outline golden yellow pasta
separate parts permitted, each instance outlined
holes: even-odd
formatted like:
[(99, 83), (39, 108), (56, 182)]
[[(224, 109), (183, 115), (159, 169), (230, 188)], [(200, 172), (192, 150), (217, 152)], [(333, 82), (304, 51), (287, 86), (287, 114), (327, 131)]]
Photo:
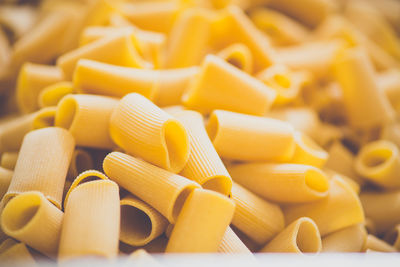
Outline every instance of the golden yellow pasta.
[(290, 223), (301, 217), (309, 217), (316, 223), (321, 234), (323, 236), (347, 227), (353, 225), (364, 222), (364, 213), (359, 199), (355, 192), (347, 183), (340, 179), (334, 177), (328, 182), (330, 183), (328, 196), (320, 200), (307, 203), (290, 205), (283, 208), (286, 223)]
[[(0, 252), (0, 261), (4, 264), (8, 265), (22, 264), (28, 266), (38, 266), (34, 258), (24, 243), (16, 243), (18, 244), (14, 244), (8, 248), (4, 251)], [(5, 243), (6, 241), (2, 242)]]
[(387, 99), (379, 88), (374, 78), (374, 72), (373, 67), (366, 54), (360, 49), (355, 48), (342, 51), (336, 60), (334, 66), (336, 78), (343, 89), (343, 97), (350, 125), (356, 128), (365, 129), (369, 129), (376, 127), (393, 120), (394, 113)]
[(364, 225), (360, 224), (356, 224), (334, 232), (325, 236), (322, 240), (322, 252), (361, 252), (367, 239), (367, 232)]
[(18, 117), (9, 121), (8, 121), (1, 125), (0, 132), (0, 151), (4, 152), (7, 151), (17, 151), (20, 149), (24, 136), (33, 128), (32, 123), (33, 125), (33, 120), (36, 114), (32, 113)]
[(359, 194), (361, 190), (361, 186), (355, 181), (353, 179), (346, 176), (338, 173), (329, 169), (324, 169), (324, 171), (330, 178), (334, 177), (335, 178), (340, 179), (347, 183), (354, 191), (357, 194)]
[(121, 186), (153, 207), (169, 220), (170, 223), (174, 223), (187, 197), (193, 189), (200, 187), (198, 184), (181, 176), (159, 168), (144, 161), (119, 152), (112, 152), (104, 159), (103, 168), (105, 172), (111, 179), (115, 181)]
[(116, 257), (118, 252), (118, 245), (120, 225), (119, 189), (116, 183), (109, 180), (102, 180), (98, 181), (93, 181), (82, 184), (75, 188), (71, 193), (65, 211), (63, 226), (60, 239), (60, 244), (58, 258), (62, 261), (89, 255), (110, 258)]
[[(287, 123), (273, 119), (248, 115), (221, 110), (214, 110), (210, 117), (207, 126), (208, 133), (217, 151), (221, 157), (233, 160), (250, 161), (279, 161), (277, 162), (287, 161), (292, 158), (295, 146), (294, 139), (294, 129)], [(242, 147), (247, 149), (237, 149)]]
[(37, 110), (39, 107), (38, 102), (38, 98), (40, 93), (45, 87), (55, 83), (63, 80), (63, 74), (61, 70), (57, 67), (44, 65), (40, 65), (31, 63), (25, 63), (22, 67), (19, 73), (16, 91), (18, 107), (22, 112), (27, 113)]
[(55, 127), (50, 127), (32, 131), (25, 136), (17, 161), (13, 177), (7, 192), (4, 197), (6, 202), (16, 195), (29, 191), (39, 191), (57, 207), (61, 208), (63, 189), (69, 165), (75, 145), (74, 139), (70, 133), (63, 129)]
[(293, 156), (290, 162), (293, 163), (310, 165), (319, 168), (323, 167), (329, 156), (327, 152), (313, 141), (311, 138), (306, 135), (302, 133), (297, 131), (294, 134), (295, 145), (296, 144)]
[[(13, 175), (13, 171), (5, 168), (4, 167), (0, 167), (0, 200), (1, 200), (7, 191), (11, 181)], [(1, 212), (1, 208), (0, 206), (0, 210)], [(1, 202), (0, 205), (1, 207)]]
[(190, 146), (187, 132), (181, 123), (170, 115), (159, 108), (143, 96), (136, 93), (131, 93), (122, 98), (112, 115), (110, 121), (110, 135), (114, 142), (130, 154), (140, 157), (149, 162), (172, 172), (178, 172), (182, 170), (189, 157)]
[(51, 127), (55, 125), (56, 109), (56, 107), (52, 106), (50, 107), (45, 107), (36, 112), (33, 118), (32, 124), (32, 128), (35, 129), (39, 129), (47, 127)]
[(269, 200), (284, 203), (294, 203), (314, 201), (327, 197), (330, 188), (328, 176), (320, 170), (311, 166), (299, 164), (284, 164), (262, 163), (247, 163), (228, 166), (228, 171), (231, 175), (234, 181), (250, 190), (260, 196)]
[(225, 196), (216, 192), (202, 189), (194, 189), (189, 195), (177, 219), (166, 248), (166, 252), (171, 252), (178, 253), (187, 252), (196, 253), (194, 252), (210, 253), (217, 252), (225, 232), (233, 216), (235, 207), (235, 203)]
[(270, 240), (276, 235), (283, 230), (285, 225), (283, 213), (278, 205), (269, 202), (260, 198), (234, 182), (232, 189), (232, 198), (235, 202), (236, 206), (235, 212), (232, 221), (232, 225), (233, 225), (259, 245), (263, 245)]
[(241, 43), (234, 43), (225, 48), (218, 52), (217, 56), (221, 57), (223, 59), (232, 65), (247, 73), (252, 73), (253, 69), (253, 56), (251, 52), (247, 46)]
[(258, 252), (284, 252), (307, 253), (317, 253), (321, 251), (321, 237), (317, 226), (313, 220), (309, 218), (305, 217), (301, 217), (295, 221), (290, 224), (271, 241)]
[(395, 248), (386, 242), (378, 238), (373, 235), (368, 235), (362, 251), (373, 250), (373, 251), (386, 252), (397, 252), (396, 248)]
[(7, 250), (8, 249), (17, 244), (19, 243), (15, 240), (11, 238), (9, 238), (5, 240), (0, 244), (0, 254), (1, 254)]
[(384, 239), (387, 243), (391, 245), (399, 251), (400, 249), (400, 234), (399, 236), (400, 230), (400, 226), (399, 224), (397, 225), (386, 233), (384, 237)]
[(149, 253), (147, 253), (145, 249), (138, 249), (129, 255), (126, 263), (133, 264), (138, 267), (144, 267), (148, 266), (157, 267), (162, 267), (165, 265), (162, 265), (152, 257)]
[(67, 82), (63, 81), (62, 82), (58, 82), (56, 83), (43, 88), (38, 96), (38, 105), (43, 108), (43, 107), (56, 106), (61, 99), (65, 96), (74, 92), (74, 86), (71, 82)]
[(1, 224), (2, 228), (6, 234), (26, 244), (44, 254), (52, 258), (56, 257), (63, 219), (63, 212), (61, 211), (49, 201), (46, 198), (42, 193), (34, 191), (32, 192), (26, 192), (19, 195), (10, 200), (4, 208), (1, 218)]
[(358, 174), (376, 184), (385, 188), (400, 188), (400, 181), (398, 174), (400, 171), (400, 156), (398, 147), (394, 144), (388, 141), (382, 140), (378, 140), (363, 146), (356, 158), (354, 167)]
[(205, 129), (202, 115), (193, 111), (183, 111), (170, 113), (175, 116), (183, 125), (186, 129), (189, 135), (190, 151), (190, 155), (187, 163), (180, 173), (181, 175), (198, 183), (205, 189), (207, 189), (219, 192), (225, 195), (230, 195), (232, 184), (232, 180), (224, 165), (209, 138)]
[(1, 155), (1, 167), (6, 168), (4, 169), (14, 170), (16, 163), (16, 162), (18, 158), (18, 152), (3, 152)]
[(250, 114), (257, 115), (263, 115), (271, 106), (276, 97), (276, 92), (258, 80), (248, 74), (233, 66), (219, 57), (212, 55), (207, 55), (202, 63), (200, 71), (188, 89), (187, 93), (183, 95), (182, 100), (184, 105), (191, 109), (197, 110), (203, 113), (209, 113), (215, 109), (221, 109)]
[(389, 100), (392, 106), (398, 114), (399, 111), (400, 113), (400, 70), (396, 69), (389, 69), (388, 71), (382, 72), (377, 75), (376, 76), (376, 81), (381, 91), (382, 89)]
[(86, 151), (82, 149), (75, 149), (72, 155), (71, 163), (70, 164), (67, 175), (67, 180), (73, 180), (81, 173), (87, 170), (93, 169), (94, 167), (94, 163), (92, 157), (89, 152)]
[(218, 252), (222, 253), (233, 254), (251, 254), (251, 252), (240, 239), (230, 227), (229, 226), (226, 230), (218, 249)]
[(393, 124), (386, 124), (382, 129), (380, 138), (391, 142), (397, 145), (398, 146), (400, 146), (400, 125), (396, 123), (391, 123)]
[(129, 195), (120, 200), (121, 209), (120, 240), (121, 241), (132, 246), (144, 246), (164, 233), (169, 221), (156, 210), (146, 203), (132, 195)]
[(55, 125), (67, 129), (75, 139), (77, 145), (96, 148), (107, 149), (111, 149), (116, 146), (111, 139), (109, 132), (110, 123), (109, 122), (113, 111), (118, 104), (118, 100), (110, 97), (93, 95), (76, 94), (78, 95), (67, 95), (58, 103), (55, 121)]

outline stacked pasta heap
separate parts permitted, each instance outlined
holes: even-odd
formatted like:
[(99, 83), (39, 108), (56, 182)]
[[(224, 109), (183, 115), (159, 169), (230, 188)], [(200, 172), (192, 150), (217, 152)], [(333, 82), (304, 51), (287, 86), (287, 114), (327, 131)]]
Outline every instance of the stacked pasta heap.
[(394, 27), (400, 18), (399, 2), (389, 0), (383, 1), (284, 0), (258, 1), (129, 1), (84, 0), (78, 1), (43, 1), (36, 14), (39, 18), (33, 27), (14, 43), (2, 70), (4, 90), (11, 88), (17, 74), (15, 97), (20, 115), (3, 118), (0, 128), (0, 148), (1, 152), (0, 185), (1, 209), (0, 261), (34, 263), (39, 256), (62, 262), (89, 256), (115, 259), (119, 254), (132, 254), (130, 260), (148, 256), (147, 252), (186, 253), (319, 252), (394, 252), (400, 249), (400, 126), (396, 118), (400, 108), (400, 42)]

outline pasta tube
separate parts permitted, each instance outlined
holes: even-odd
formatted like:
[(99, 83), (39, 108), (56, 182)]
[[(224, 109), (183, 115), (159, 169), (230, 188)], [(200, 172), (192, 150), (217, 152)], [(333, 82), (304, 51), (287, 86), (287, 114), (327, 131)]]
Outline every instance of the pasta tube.
[(398, 146), (400, 146), (400, 125), (396, 123), (392, 123), (394, 124), (386, 124), (382, 129), (380, 138), (391, 142), (397, 145)]
[(194, 189), (189, 195), (179, 215), (167, 245), (166, 252), (172, 252), (176, 253), (189, 252), (193, 253), (197, 252), (210, 253), (217, 252), (218, 248), (226, 230), (228, 227), (233, 215), (235, 207), (235, 203), (228, 198), (218, 193), (212, 191), (200, 189)]
[(385, 94), (393, 107), (397, 113), (400, 112), (400, 70), (396, 69), (390, 69), (390, 70), (380, 73), (376, 76), (376, 81), (379, 87)]
[(330, 183), (328, 196), (320, 200), (308, 203), (298, 204), (287, 206), (283, 208), (286, 223), (290, 223), (303, 216), (309, 217), (316, 223), (321, 234), (323, 236), (347, 227), (353, 225), (364, 222), (364, 213), (359, 199), (355, 192), (347, 183), (340, 179), (334, 177), (328, 182)]
[(0, 260), (2, 264), (9, 265), (22, 264), (26, 266), (37, 266), (36, 262), (32, 255), (25, 244), (23, 243), (18, 243), (13, 245), (6, 250), (2, 252), (0, 252)]
[(55, 126), (55, 123), (56, 107), (45, 107), (36, 112), (33, 118), (32, 124), (32, 128), (34, 129), (38, 129)]
[(209, 138), (206, 131), (201, 114), (193, 111), (182, 111), (175, 114), (172, 113), (183, 125), (186, 129), (189, 136), (190, 150), (190, 155), (187, 163), (180, 173), (181, 175), (198, 183), (205, 189), (207, 189), (219, 192), (225, 195), (230, 195), (232, 184), (232, 180), (224, 165)]
[(232, 198), (237, 206), (232, 220), (232, 224), (243, 233), (245, 234), (259, 245), (263, 245), (270, 240), (277, 234), (283, 230), (285, 224), (283, 214), (279, 206), (264, 200), (255, 195), (251, 192), (237, 184), (234, 182), (232, 189)]
[(183, 104), (188, 108), (197, 110), (203, 113), (209, 113), (215, 109), (221, 109), (250, 114), (257, 115), (263, 115), (271, 106), (276, 97), (276, 92), (248, 74), (238, 69), (217, 56), (211, 55), (207, 55), (202, 63), (200, 71), (186, 93), (182, 98)]
[(17, 103), (20, 111), (24, 113), (32, 112), (39, 109), (38, 98), (41, 92), (45, 87), (61, 81), (62, 81), (64, 77), (62, 72), (60, 68), (52, 66), (41, 65), (37, 64), (29, 63), (25, 63), (22, 67), (19, 73), (17, 82), (16, 93)]
[(114, 35), (108, 36), (71, 51), (58, 58), (57, 62), (57, 66), (63, 70), (65, 77), (69, 80), (71, 79), (76, 65), (79, 59), (89, 59), (99, 61), (110, 64), (132, 67), (144, 67), (145, 63), (134, 46), (129, 35), (123, 34), (116, 34)]
[(87, 151), (80, 149), (75, 149), (72, 155), (71, 163), (70, 163), (67, 175), (67, 180), (73, 180), (81, 173), (87, 170), (93, 169), (94, 167), (94, 163), (91, 155)]
[(163, 234), (168, 224), (168, 220), (156, 210), (146, 203), (139, 199), (129, 194), (120, 201), (121, 209), (121, 218), (120, 241), (133, 246), (142, 246), (147, 244), (158, 237)]
[(284, 252), (307, 253), (317, 253), (321, 251), (321, 237), (317, 226), (313, 220), (309, 218), (305, 217), (301, 217), (289, 225), (271, 241), (258, 252)]
[(0, 243), (0, 255), (7, 250), (18, 243), (17, 241), (11, 238), (9, 238), (5, 240)]
[[(7, 191), (11, 181), (13, 175), (13, 171), (10, 170), (2, 167), (0, 167), (0, 200), (1, 200)], [(0, 206), (0, 210), (1, 212), (1, 208)], [(1, 202), (0, 205), (1, 207)]]
[(162, 265), (157, 261), (148, 253), (147, 253), (145, 249), (139, 249), (137, 250), (136, 250), (128, 256), (127, 263), (138, 267), (144, 267), (148, 266), (157, 267), (163, 267), (163, 265)]
[(373, 251), (386, 252), (397, 252), (396, 248), (390, 245), (386, 242), (372, 235), (368, 235), (362, 251), (373, 250)]
[(14, 170), (16, 163), (16, 162), (18, 158), (18, 152), (5, 152), (1, 154), (1, 167), (2, 167), (9, 170)]
[[(220, 110), (215, 110), (211, 115), (207, 125), (207, 131), (218, 153), (221, 157), (233, 160), (250, 161), (286, 161), (292, 158), (295, 146), (293, 134), (294, 130), (289, 124), (273, 119), (263, 117), (259, 117), (243, 114)], [(246, 149), (237, 149), (245, 146)]]
[(234, 181), (245, 187), (260, 196), (269, 200), (284, 203), (294, 203), (314, 201), (324, 198), (328, 195), (329, 187), (329, 179), (322, 171), (314, 167), (305, 165), (297, 164), (248, 163), (246, 164), (240, 164), (228, 167), (228, 171), (231, 175)]
[(44, 254), (50, 257), (54, 258), (57, 254), (62, 222), (63, 220), (63, 212), (56, 207), (40, 192), (25, 192), (11, 199), (4, 208), (1, 218), (1, 224), (2, 228), (6, 234), (26, 244)]
[(251, 252), (239, 238), (235, 233), (229, 226), (226, 230), (218, 249), (218, 252), (222, 253), (233, 254), (251, 254)]
[(376, 184), (388, 189), (393, 188), (400, 188), (400, 181), (398, 174), (400, 171), (400, 156), (398, 147), (393, 143), (383, 140), (378, 140), (365, 145), (358, 154), (355, 161), (355, 169), (360, 175)]
[(74, 140), (70, 133), (63, 129), (55, 127), (50, 127), (32, 131), (25, 136), (18, 158), (11, 183), (5, 196), (5, 203), (13, 197), (24, 192), (31, 191), (39, 191), (50, 201), (59, 208), (61, 208), (63, 189), (69, 165), (75, 145)]
[(178, 172), (182, 170), (189, 157), (190, 146), (187, 132), (181, 123), (170, 115), (159, 108), (150, 101), (141, 95), (136, 93), (131, 93), (122, 98), (112, 114), (110, 121), (110, 135), (114, 142), (130, 154), (140, 157), (149, 162), (172, 172)]
[(367, 232), (363, 224), (357, 224), (337, 231), (325, 236), (322, 240), (322, 252), (361, 252), (367, 239)]
[(24, 137), (33, 127), (33, 120), (36, 114), (35, 113), (29, 114), (18, 117), (13, 120), (8, 121), (3, 124), (0, 129), (0, 151), (18, 151), (20, 148)]
[(373, 68), (365, 53), (357, 48), (345, 50), (339, 55), (334, 65), (335, 75), (340, 85), (343, 89), (343, 98), (349, 122), (353, 127), (363, 129), (370, 129), (393, 120), (394, 113), (388, 101), (379, 89), (375, 80)]
[(144, 161), (119, 152), (112, 152), (104, 159), (103, 166), (104, 171), (111, 179), (115, 181), (121, 186), (153, 207), (157, 210), (172, 223), (174, 223), (189, 193), (194, 189), (200, 187), (198, 184), (183, 177), (159, 168)]
[(111, 258), (116, 257), (118, 252), (118, 244), (120, 225), (119, 189), (116, 183), (108, 180), (102, 180), (98, 181), (93, 181), (85, 183), (77, 187), (71, 192), (68, 203), (66, 207), (60, 241), (59, 253), (58, 258), (63, 261), (87, 255)]
[(390, 230), (385, 234), (384, 239), (387, 243), (391, 245), (399, 251), (400, 249), (400, 234), (399, 236), (400, 230), (400, 225), (396, 225), (395, 227)]
[(42, 89), (38, 97), (38, 103), (40, 107), (42, 107), (57, 106), (58, 102), (65, 96), (74, 92), (74, 87), (72, 83), (63, 81), (48, 86)]
[(218, 52), (217, 56), (221, 57), (223, 59), (227, 62), (245, 72), (250, 74), (253, 70), (253, 56), (251, 52), (247, 46), (241, 43), (236, 43), (231, 45)]
[(96, 148), (109, 149), (115, 147), (109, 133), (109, 122), (113, 111), (118, 104), (118, 100), (110, 97), (91, 95), (68, 95), (58, 103), (55, 121), (55, 125), (69, 130), (69, 131), (75, 139), (77, 145)]

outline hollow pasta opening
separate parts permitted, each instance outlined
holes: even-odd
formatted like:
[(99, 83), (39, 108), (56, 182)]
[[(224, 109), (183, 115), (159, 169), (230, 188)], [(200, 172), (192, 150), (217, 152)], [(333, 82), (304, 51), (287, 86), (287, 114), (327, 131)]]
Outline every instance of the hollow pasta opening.
[(214, 141), (218, 133), (219, 129), (219, 123), (218, 118), (215, 113), (212, 113), (207, 124), (206, 129), (208, 133), (209, 137), (211, 141)]
[(189, 155), (188, 151), (189, 143), (188, 137), (185, 129), (178, 121), (174, 120), (170, 120), (165, 123), (164, 129), (164, 134), (167, 150), (167, 160), (169, 161), (170, 169), (174, 172), (179, 172), (184, 166), (187, 160)]
[(382, 165), (386, 162), (393, 156), (393, 152), (390, 148), (386, 147), (380, 147), (382, 148), (372, 150), (365, 153), (362, 159), (363, 164), (368, 167), (371, 168), (377, 167)]
[(218, 176), (214, 176), (210, 178), (203, 183), (202, 186), (205, 189), (207, 189), (215, 191), (227, 196), (230, 194), (232, 186), (232, 181), (230, 177), (220, 175)]
[(287, 75), (279, 74), (275, 74), (273, 77), (273, 82), (281, 88), (286, 89), (290, 88), (291, 84), (291, 82)]
[(55, 122), (55, 114), (56, 114), (55, 110), (48, 110), (37, 115), (34, 120), (33, 123), (33, 127), (34, 129), (38, 129), (48, 127), (53, 126)]
[(143, 245), (148, 241), (145, 239), (149, 238), (152, 232), (152, 222), (150, 217), (142, 210), (136, 207), (129, 205), (121, 205), (121, 220), (120, 224), (121, 230), (121, 241), (129, 244), (136, 245)]
[(186, 200), (190, 193), (194, 190), (196, 186), (194, 185), (189, 185), (181, 191), (175, 201), (173, 208), (172, 215), (175, 220), (178, 216)]
[(74, 98), (70, 97), (66, 97), (60, 102), (57, 108), (59, 110), (57, 110), (55, 122), (56, 126), (62, 127), (68, 129), (70, 128), (72, 124), (75, 117), (75, 115), (77, 111), (77, 104)]
[(318, 229), (316, 228), (314, 224), (307, 220), (303, 220), (305, 221), (301, 221), (298, 230), (296, 237), (296, 244), (300, 252), (305, 253), (316, 253), (320, 251), (321, 247), (321, 242), (320, 237), (318, 233)]
[(4, 228), (10, 231), (14, 232), (18, 231), (22, 229), (31, 222), (40, 209), (41, 201), (41, 196), (34, 194), (24, 194), (15, 197), (9, 201), (2, 214), (2, 221)]
[(313, 169), (306, 170), (305, 177), (305, 182), (307, 186), (311, 189), (320, 193), (327, 193), (327, 192), (329, 188), (329, 182), (327, 177), (322, 172), (317, 169)]

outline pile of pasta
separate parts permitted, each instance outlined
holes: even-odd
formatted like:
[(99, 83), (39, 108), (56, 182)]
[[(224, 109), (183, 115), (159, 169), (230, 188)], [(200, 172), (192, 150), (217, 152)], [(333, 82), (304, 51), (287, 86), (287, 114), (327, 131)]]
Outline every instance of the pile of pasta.
[(0, 73), (3, 95), (3, 114), (0, 124), (1, 165), (0, 170), (0, 262), (22, 262), (32, 264), (44, 259), (64, 263), (88, 257), (97, 257), (110, 260), (128, 254), (130, 262), (136, 262), (144, 258), (152, 260), (149, 253), (217, 253), (244, 254), (278, 252), (308, 253), (329, 252), (395, 252), (400, 250), (400, 67), (400, 1), (270, 0), (245, 1), (223, 0), (117, 1), (97, 0), (57, 1), (51, 0), (29, 7), (14, 5), (0, 8), (5, 15), (0, 21), (6, 31), (0, 33)]

